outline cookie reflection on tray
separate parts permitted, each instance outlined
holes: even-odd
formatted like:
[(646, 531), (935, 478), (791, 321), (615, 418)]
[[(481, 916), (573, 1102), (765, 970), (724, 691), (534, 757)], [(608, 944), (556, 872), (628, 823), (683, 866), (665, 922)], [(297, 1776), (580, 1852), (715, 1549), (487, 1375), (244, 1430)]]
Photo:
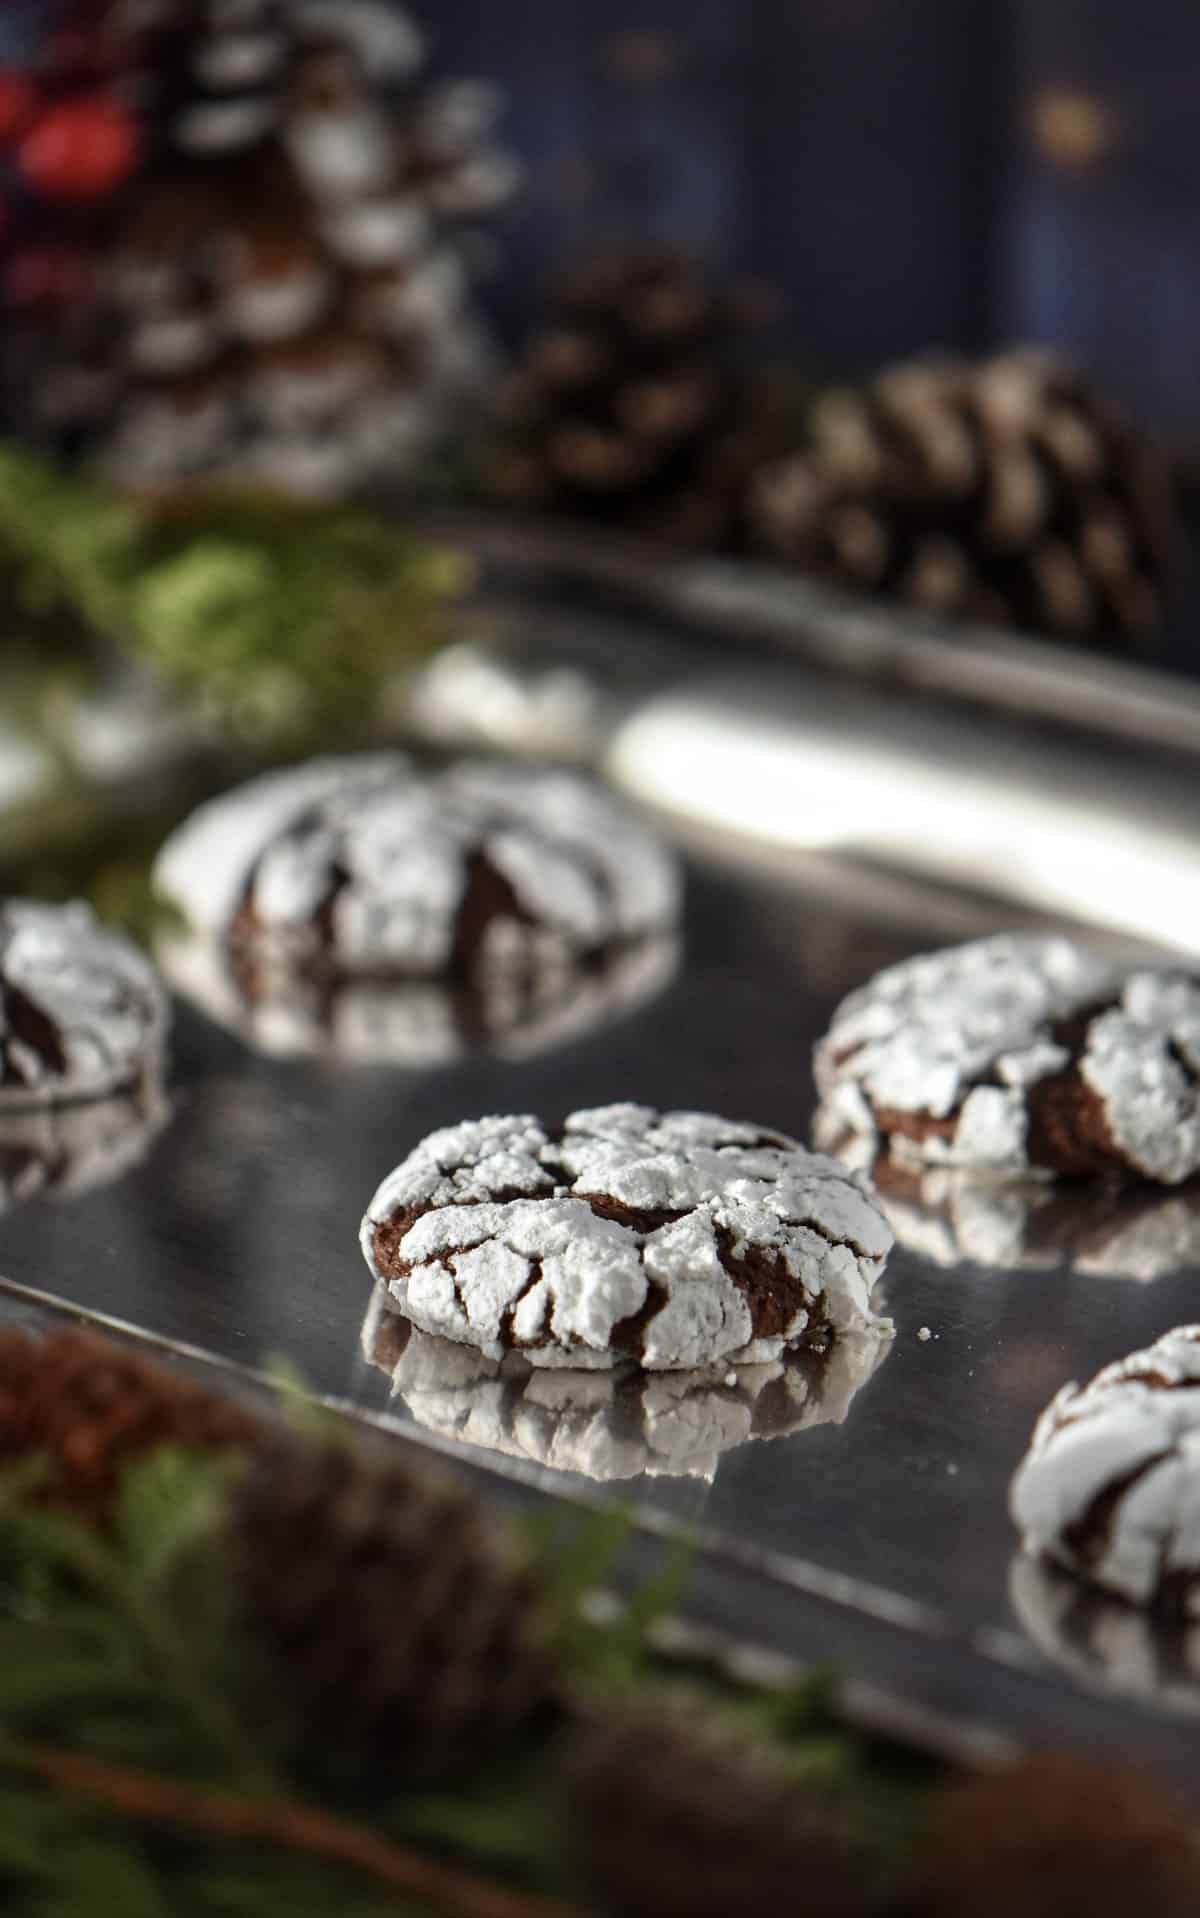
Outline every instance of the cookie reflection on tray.
[(875, 1158), (871, 1144), (824, 1125), (819, 1117), (815, 1131), (821, 1148), (870, 1175), (898, 1243), (940, 1267), (968, 1264), (1012, 1270), (1066, 1270), (1080, 1275), (1150, 1281), (1200, 1263), (1200, 1186), (1194, 1181), (1181, 1188), (1085, 1181), (1075, 1183), (991, 1177), (959, 1168), (931, 1168), (914, 1165), (887, 1154)]
[(169, 1116), (169, 1103), (157, 1079), (131, 1092), (69, 1105), (0, 1113), (0, 1215), (33, 1198), (66, 1199), (117, 1180), (142, 1158)]
[(460, 1441), (603, 1482), (646, 1475), (713, 1478), (721, 1455), (750, 1440), (783, 1437), (817, 1425), (843, 1422), (854, 1398), (890, 1349), (890, 1335), (870, 1326), (841, 1334), (826, 1354), (796, 1352), (774, 1363), (719, 1370), (646, 1372), (632, 1365), (613, 1372), (534, 1369), (515, 1352), (493, 1361), (472, 1348), (422, 1333), (388, 1307), (386, 1291), (377, 1287), (362, 1330), (363, 1353), (369, 1362), (390, 1376), (393, 1391), (421, 1426)]
[(161, 940), (156, 956), (172, 985), (207, 1015), (266, 1054), (281, 1057), (323, 1057), (349, 1064), (438, 1065), (484, 1051), (517, 1058), (566, 1042), (634, 1008), (664, 988), (677, 970), (680, 943), (672, 936), (641, 940), (594, 964), (519, 972), (497, 971), (467, 988), (421, 979), (325, 979), (247, 961), (216, 942), (190, 935)]
[(1051, 1563), (1022, 1551), (1012, 1559), (1009, 1576), (1009, 1595), (1013, 1610), (1030, 1639), (1047, 1658), (1091, 1686), (1100, 1686), (1175, 1709), (1200, 1712), (1200, 1622), (1168, 1623), (1145, 1611), (1104, 1594)]

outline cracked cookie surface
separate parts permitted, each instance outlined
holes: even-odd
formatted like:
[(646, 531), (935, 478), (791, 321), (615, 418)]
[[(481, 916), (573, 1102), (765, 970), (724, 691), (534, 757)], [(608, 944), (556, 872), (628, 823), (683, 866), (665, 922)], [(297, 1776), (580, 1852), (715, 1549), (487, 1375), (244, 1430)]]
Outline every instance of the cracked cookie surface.
[(405, 1316), (422, 1330), (476, 1347), (491, 1358), (518, 1349), (535, 1365), (598, 1368), (630, 1359), (651, 1370), (770, 1361), (792, 1346), (821, 1347), (841, 1330), (871, 1319), (871, 1292), (892, 1243), (890, 1230), (863, 1180), (780, 1134), (706, 1114), (623, 1104), (576, 1112), (554, 1130), (528, 1115), (486, 1117), (431, 1134), (382, 1182), (368, 1208), (360, 1233), (364, 1257)]
[(429, 770), (401, 752), (324, 758), (264, 775), (203, 806), (165, 842), (155, 866), (155, 884), (195, 929), (248, 955), (242, 986), (253, 997), (255, 952), (337, 976), (470, 979), (481, 974), (577, 964), (672, 926), (679, 912), (679, 877), (672, 857), (617, 799), (585, 776), (472, 758)]
[(133, 1085), (160, 1064), (169, 1016), (167, 998), (153, 966), (128, 940), (103, 928), (84, 902), (59, 905), (14, 898), (0, 903), (0, 1111), (98, 1098)]
[(1068, 1177), (1121, 1174), (1177, 1185), (1200, 1169), (1200, 980), (1168, 968), (1116, 968), (1062, 937), (1003, 935), (909, 960), (880, 974), (841, 1003), (814, 1059), (826, 1135), (840, 1128), (881, 1141), (899, 1159), (1006, 1173), (1038, 1172)]
[(1188, 1325), (1166, 1333), (1150, 1347), (1102, 1369), (1086, 1387), (1065, 1386), (1042, 1414), (1012, 1486), (1010, 1506), (1027, 1551), (1061, 1563), (1083, 1578), (1130, 1601), (1191, 1618), (1200, 1617), (1200, 1326)]

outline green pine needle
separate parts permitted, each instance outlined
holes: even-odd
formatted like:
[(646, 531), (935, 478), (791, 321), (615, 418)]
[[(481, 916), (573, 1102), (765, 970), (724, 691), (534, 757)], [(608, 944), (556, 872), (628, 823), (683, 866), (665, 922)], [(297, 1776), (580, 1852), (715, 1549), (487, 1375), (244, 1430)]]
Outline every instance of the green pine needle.
[(285, 1356), (277, 1356), (268, 1361), (266, 1373), (275, 1391), (284, 1417), (289, 1427), (299, 1435), (313, 1442), (349, 1446), (354, 1443), (351, 1428), (344, 1417), (323, 1404), (312, 1394), (298, 1368)]
[(366, 509), (269, 501), (253, 495), (214, 497), (170, 516), (14, 445), (0, 445), (0, 582), (7, 581), (11, 626), (31, 628), (31, 653), (44, 663), (50, 636), (54, 657), (83, 667), (113, 655), (148, 666), (218, 734), (268, 754), (297, 753), (319, 743), (352, 743), (376, 729), (381, 700), (396, 673), (420, 661), (446, 637), (446, 610), (472, 582), (467, 558)]
[(164, 1443), (130, 1464), (122, 1475), (115, 1507), (114, 1529), (128, 1572), (145, 1585), (161, 1583), (185, 1551), (215, 1532), (223, 1506), (232, 1468), (229, 1459)]
[[(307, 1800), (340, 1817), (368, 1823), (388, 1842), (430, 1851), (485, 1877), (554, 1897), (567, 1885), (558, 1794), (559, 1748), (552, 1738), (527, 1738), (488, 1767), (435, 1789), (382, 1798), (373, 1773), (322, 1772), (319, 1753), (300, 1753), (301, 1784), (271, 1725), (247, 1722), (248, 1676), (262, 1678), (240, 1639), (223, 1518), (231, 1471), (205, 1454), (163, 1445), (124, 1469), (108, 1533), (35, 1503), (45, 1484), (34, 1466), (0, 1476), (0, 1908), (40, 1918), (210, 1918), (252, 1911), (256, 1918), (380, 1917), (417, 1909), (349, 1873), (269, 1845), (215, 1844), (131, 1822), (81, 1797), (41, 1784), (34, 1752), (39, 1745), (206, 1789)], [(585, 1616), (584, 1598), (614, 1575), (630, 1534), (627, 1515), (612, 1512), (526, 1527), (527, 1558), (544, 1592), (551, 1650), (566, 1686), (602, 1710), (636, 1695), (641, 1710), (654, 1698), (763, 1747), (782, 1776), (859, 1811), (856, 1820), (884, 1853), (900, 1851), (916, 1829), (936, 1772), (926, 1764), (852, 1734), (837, 1719), (832, 1681), (823, 1676), (787, 1693), (756, 1694), (695, 1668), (681, 1676), (656, 1658), (647, 1641), (653, 1621), (678, 1601), (687, 1552), (677, 1548), (612, 1619)]]

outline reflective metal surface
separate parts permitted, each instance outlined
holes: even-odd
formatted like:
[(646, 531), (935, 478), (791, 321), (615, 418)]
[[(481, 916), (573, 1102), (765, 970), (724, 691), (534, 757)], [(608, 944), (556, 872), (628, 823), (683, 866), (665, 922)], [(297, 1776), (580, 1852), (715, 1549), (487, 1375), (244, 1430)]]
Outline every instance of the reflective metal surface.
[(646, 1371), (632, 1364), (587, 1374), (533, 1367), (517, 1352), (497, 1362), (464, 1345), (418, 1331), (396, 1313), (383, 1285), (372, 1296), (361, 1332), (363, 1357), (390, 1379), (392, 1399), (422, 1427), (456, 1441), (603, 1483), (645, 1476), (713, 1479), (723, 1455), (751, 1441), (789, 1436), (823, 1423), (843, 1423), (855, 1398), (891, 1349), (891, 1333), (885, 1322), (844, 1331), (826, 1352), (797, 1351), (778, 1361), (704, 1370)]
[(1010, 899), (1018, 906), (1069, 913), (1138, 939), (1194, 951), (1200, 948), (1200, 844), (1196, 803), (1198, 763), (1099, 751), (1093, 742), (1043, 732), (968, 707), (908, 706), (885, 692), (777, 667), (747, 679), (699, 676), (643, 702), (612, 739), (605, 763), (611, 777), (643, 802), (721, 832), (764, 840), (790, 852), (816, 849), (848, 853)]
[[(185, 1006), (174, 1033), (170, 1119), (116, 1182), (59, 1195), (48, 1183), (0, 1217), (0, 1275), (246, 1367), (284, 1354), (316, 1389), (417, 1442), (462, 1449), (476, 1467), (570, 1496), (630, 1500), (649, 1526), (697, 1525), (710, 1545), (695, 1600), (740, 1631), (810, 1658), (832, 1657), (941, 1714), (1009, 1732), (1109, 1737), (1172, 1761), (1179, 1733), (1123, 1699), (1094, 1719), (1087, 1686), (1012, 1609), (1006, 1487), (1038, 1409), (1060, 1384), (1196, 1315), (1200, 1276), (1194, 1268), (1140, 1284), (1119, 1283), (1065, 1261), (982, 1265), (899, 1246), (883, 1283), (896, 1338), (823, 1401), (820, 1382), (725, 1389), (611, 1405), (497, 1404), (493, 1376), (435, 1387), (418, 1366), (397, 1381), (397, 1351), (378, 1353), (379, 1323), (363, 1332), (372, 1292), (355, 1241), (360, 1210), (381, 1174), (428, 1129), (480, 1111), (533, 1109), (553, 1119), (573, 1106), (623, 1098), (716, 1109), (807, 1136), (813, 1107), (809, 1051), (840, 995), (884, 964), (918, 948), (980, 933), (1010, 919), (1008, 912), (950, 891), (866, 876), (827, 859), (797, 857), (777, 871), (694, 861), (689, 892), (685, 965), (660, 991), (560, 1045), (528, 1057), (464, 1056), (418, 1069), (265, 1055)], [(776, 1436), (755, 1440), (759, 1418)]]
[[(962, 698), (1029, 720), (1069, 723), (1107, 737), (1193, 752), (1200, 737), (1200, 691), (1193, 678), (1010, 630), (963, 623), (846, 592), (759, 559), (717, 557), (663, 549), (622, 534), (543, 517), (460, 510), (436, 515), (431, 530), (469, 549), (493, 583), (507, 583), (527, 594), (573, 589), (590, 611), (599, 601), (667, 620), (673, 629), (713, 636), (724, 655), (784, 654), (866, 680), (881, 681), (920, 700)], [(1192, 593), (1183, 592), (1171, 621), (1165, 657), (1192, 675), (1194, 658)], [(569, 704), (573, 726), (586, 717), (561, 672), (541, 690), (541, 702), (560, 712)], [(509, 707), (501, 724), (519, 732), (527, 718)]]
[[(702, 1542), (688, 1601), (693, 1617), (745, 1640), (848, 1670), (877, 1717), (954, 1747), (1018, 1736), (1127, 1746), (1190, 1779), (1194, 1657), (1147, 1641), (1137, 1618), (1101, 1619), (1016, 1558), (1005, 1493), (1037, 1412), (1060, 1385), (1200, 1314), (1200, 1215), (1196, 1196), (982, 1192), (930, 1177), (884, 1189), (900, 1241), (882, 1285), (896, 1336), (829, 1369), (791, 1363), (750, 1378), (531, 1380), (416, 1341), (382, 1318), (356, 1244), (360, 1211), (383, 1173), (431, 1128), (490, 1111), (532, 1110), (553, 1121), (574, 1107), (620, 1099), (712, 1109), (808, 1138), (814, 1112), (810, 1050), (843, 993), (908, 953), (1018, 924), (1078, 925), (1111, 950), (1158, 940), (1200, 950), (1200, 699), (1113, 669), (1087, 686), (1025, 643), (949, 645), (870, 610), (849, 633), (811, 605), (807, 663), (720, 677), (677, 635), (510, 602), (508, 643), (445, 655), (413, 707), (428, 736), (593, 760), (672, 821), (692, 861), (683, 950), (542, 1005), (472, 1025), (430, 994), (316, 1007), (290, 1001), (250, 1017), (222, 976), (183, 970), (166, 1110), (118, 1112), (0, 1138), (0, 1317), (29, 1315), (39, 1293), (243, 1369), (285, 1356), (318, 1392), (400, 1441), (453, 1454), (498, 1503), (553, 1497), (631, 1505), (647, 1535), (685, 1528)], [(1021, 702), (1067, 723), (1034, 728), (1011, 717)], [(666, 579), (677, 601), (703, 576), (691, 568)], [(908, 694), (935, 686), (948, 698), (912, 711)], [(1115, 725), (1099, 745), (1087, 728), (1107, 713)], [(1128, 696), (1113, 716), (1113, 672)], [(849, 676), (827, 671), (838, 646)]]

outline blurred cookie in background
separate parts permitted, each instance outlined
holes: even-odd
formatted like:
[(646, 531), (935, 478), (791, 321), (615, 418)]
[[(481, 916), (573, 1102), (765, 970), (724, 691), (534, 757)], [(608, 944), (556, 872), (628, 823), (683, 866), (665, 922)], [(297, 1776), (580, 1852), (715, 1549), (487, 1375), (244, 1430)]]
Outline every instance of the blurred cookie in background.
[(203, 805), (168, 837), (155, 862), (155, 888), (188, 927), (163, 939), (160, 956), (175, 985), (216, 1019), (270, 1054), (327, 1056), (359, 1063), (434, 1064), (490, 1049), (520, 1054), (563, 1041), (638, 1003), (665, 984), (675, 969), (682, 882), (672, 853), (613, 793), (582, 775), (475, 757), (430, 767), (398, 751), (319, 758), (261, 776)]
[(1177, 964), (1114, 965), (1098, 953), (1059, 935), (1005, 933), (914, 957), (887, 968), (842, 1001), (814, 1052), (814, 1071), (826, 1116), (912, 1164), (954, 1166), (994, 1175), (1145, 1180), (1178, 1187), (1200, 1172), (1200, 980)]
[(399, 751), (315, 758), (256, 778), (202, 805), (171, 834), (159, 852), (153, 875), (156, 889), (194, 930), (245, 956), (319, 978), (422, 979), (460, 982), (546, 972), (605, 958), (631, 943), (673, 929), (680, 913), (681, 881), (673, 855), (615, 794), (583, 775), (479, 757), (430, 767)]
[(1064, 1385), (1041, 1414), (1010, 1488), (1009, 1510), (1028, 1553), (1063, 1566), (1078, 1579), (1174, 1623), (1200, 1621), (1200, 1392), (1200, 1325), (1190, 1324), (1163, 1333), (1153, 1345), (1105, 1366), (1082, 1388), (1073, 1381)]
[(0, 1113), (95, 1099), (137, 1084), (161, 1066), (169, 1019), (168, 999), (153, 965), (131, 941), (101, 925), (85, 901), (55, 904), (25, 898), (0, 901)]

